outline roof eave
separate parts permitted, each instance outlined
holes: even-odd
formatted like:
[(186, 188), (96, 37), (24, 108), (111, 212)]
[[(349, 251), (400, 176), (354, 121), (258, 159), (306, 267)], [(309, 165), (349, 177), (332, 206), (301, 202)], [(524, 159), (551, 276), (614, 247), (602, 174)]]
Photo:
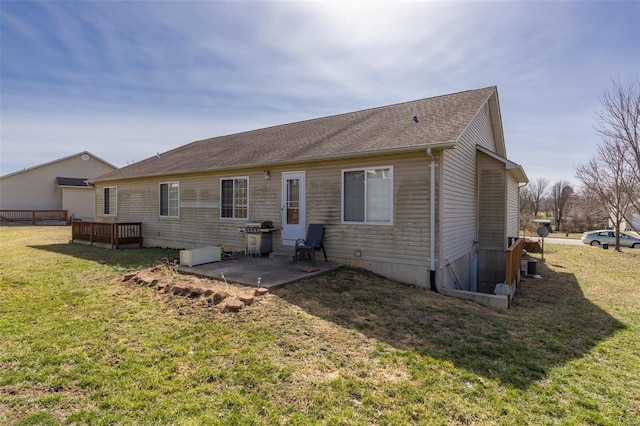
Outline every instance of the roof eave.
[(489, 150), (479, 145), (476, 145), (476, 149), (493, 158), (503, 163), (506, 169), (519, 183), (523, 184), (527, 184), (529, 180), (522, 166), (512, 161), (502, 157), (496, 153)]
[(424, 151), (428, 148), (435, 150), (455, 149), (456, 141), (449, 141), (440, 143), (418, 145), (407, 147), (359, 152), (321, 156), (319, 157), (300, 158), (289, 160), (282, 160), (266, 162), (252, 163), (247, 163), (240, 165), (223, 167), (212, 169), (193, 169), (178, 171), (174, 171), (167, 173), (157, 173), (126, 177), (116, 177), (104, 179), (89, 179), (88, 183), (93, 184), (100, 182), (108, 182), (124, 180), (133, 180), (166, 176), (187, 175), (217, 171), (225, 171), (265, 167), (284, 166), (303, 163), (311, 163), (327, 161), (344, 160), (355, 158), (371, 157), (375, 156), (399, 154)]

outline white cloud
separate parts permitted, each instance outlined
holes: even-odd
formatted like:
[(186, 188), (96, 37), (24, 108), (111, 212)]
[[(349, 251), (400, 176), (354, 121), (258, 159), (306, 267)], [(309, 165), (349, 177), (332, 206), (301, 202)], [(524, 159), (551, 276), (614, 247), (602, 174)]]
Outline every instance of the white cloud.
[[(609, 78), (619, 70), (623, 79), (638, 68), (639, 48), (619, 37), (640, 36), (632, 13), (638, 6), (617, 3), (611, 7), (594, 4), (515, 2), (205, 2), (18, 2), (3, 3), (2, 74), (2, 173), (68, 155), (85, 149), (119, 166), (200, 138), (498, 84), (509, 154), (524, 165), (530, 176), (570, 168), (550, 152), (576, 159), (594, 143), (590, 121), (600, 93), (609, 86)], [(616, 27), (606, 26), (606, 13), (615, 14)]]

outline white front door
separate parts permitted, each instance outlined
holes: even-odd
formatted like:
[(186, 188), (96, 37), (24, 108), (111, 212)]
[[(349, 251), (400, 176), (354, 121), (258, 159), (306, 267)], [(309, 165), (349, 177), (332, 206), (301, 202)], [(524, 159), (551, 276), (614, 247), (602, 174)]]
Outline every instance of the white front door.
[(296, 240), (300, 238), (305, 238), (305, 172), (284, 172), (282, 175), (282, 245), (294, 245)]

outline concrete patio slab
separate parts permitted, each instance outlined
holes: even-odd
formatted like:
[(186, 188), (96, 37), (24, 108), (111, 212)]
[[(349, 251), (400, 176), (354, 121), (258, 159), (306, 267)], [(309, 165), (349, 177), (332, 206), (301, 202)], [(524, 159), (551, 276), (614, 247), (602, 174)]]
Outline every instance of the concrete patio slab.
[(316, 264), (313, 268), (310, 261), (293, 262), (292, 257), (250, 257), (241, 255), (231, 259), (223, 259), (222, 261), (189, 267), (181, 264), (178, 268), (179, 272), (223, 281), (223, 275), (227, 282), (256, 286), (260, 278), (260, 286), (267, 288), (276, 288), (303, 279), (325, 273), (343, 266), (339, 263), (316, 260)]

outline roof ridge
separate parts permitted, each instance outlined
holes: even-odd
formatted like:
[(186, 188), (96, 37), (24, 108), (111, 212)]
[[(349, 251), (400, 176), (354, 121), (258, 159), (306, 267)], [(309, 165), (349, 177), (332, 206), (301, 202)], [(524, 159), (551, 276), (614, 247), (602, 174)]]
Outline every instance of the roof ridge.
[[(190, 142), (93, 179), (95, 181), (220, 170), (296, 161), (317, 161), (321, 159), (379, 154), (385, 152), (404, 152), (421, 149), (426, 146), (441, 146), (455, 142), (482, 105), (497, 91), (496, 85), (463, 91), (318, 117), (202, 139)], [(411, 108), (419, 116), (420, 120), (413, 120)], [(405, 116), (403, 108), (407, 108)]]
[(238, 132), (215, 136), (209, 138), (199, 139), (165, 152), (167, 153), (172, 152), (178, 149), (183, 148), (195, 143), (211, 140), (219, 138), (228, 137), (244, 134), (287, 126), (311, 122), (313, 121), (329, 119), (343, 116), (390, 108), (412, 103), (454, 96), (472, 92), (478, 92), (489, 89), (495, 90), (496, 86), (494, 85), (476, 89), (472, 89), (429, 97), (399, 102), (381, 106), (365, 108), (359, 110), (351, 111), (324, 116), (311, 118), (284, 123), (275, 124), (270, 126), (262, 127)]

